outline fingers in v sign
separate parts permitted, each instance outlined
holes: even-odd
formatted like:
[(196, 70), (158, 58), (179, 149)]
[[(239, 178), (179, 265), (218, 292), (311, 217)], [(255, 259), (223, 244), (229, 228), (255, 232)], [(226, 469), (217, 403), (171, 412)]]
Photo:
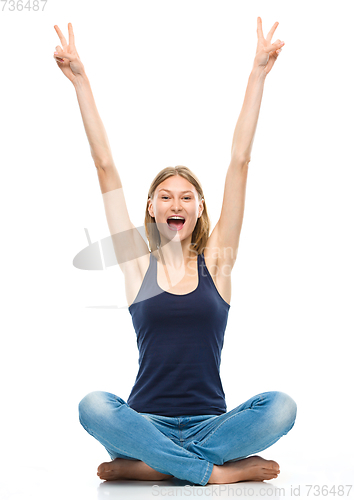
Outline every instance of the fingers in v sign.
[(277, 39), (273, 44), (271, 41), (275, 31), (279, 24), (279, 22), (275, 22), (265, 38), (263, 32), (262, 25), (262, 21), (261, 17), (257, 17), (257, 47), (255, 59), (254, 66), (260, 68), (267, 74), (269, 73), (273, 66), (280, 52), (285, 44), (286, 43)]
[(76, 48), (73, 27), (71, 23), (68, 23), (69, 44), (58, 26), (54, 24), (54, 28), (58, 35), (62, 46), (58, 45), (55, 47), (54, 57), (58, 65), (66, 77), (73, 83), (78, 78), (85, 76), (85, 72), (84, 67), (81, 61)]

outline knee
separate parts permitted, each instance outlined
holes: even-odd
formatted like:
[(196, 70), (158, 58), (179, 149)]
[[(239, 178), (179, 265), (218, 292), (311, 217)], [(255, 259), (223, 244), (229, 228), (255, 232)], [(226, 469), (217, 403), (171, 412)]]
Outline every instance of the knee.
[(282, 428), (285, 434), (292, 428), (295, 422), (297, 411), (297, 404), (287, 393), (279, 391), (274, 391), (270, 393), (273, 399), (272, 412), (274, 421), (278, 428)]
[(122, 399), (115, 395), (107, 392), (101, 391), (92, 391), (85, 396), (79, 403), (78, 407), (79, 415), (79, 419), (82, 425), (93, 419), (98, 420), (100, 416), (108, 413), (109, 406), (113, 403), (115, 406), (126, 403)]
[(103, 395), (100, 391), (93, 391), (86, 395), (79, 403), (78, 407), (79, 415), (79, 419), (81, 423), (85, 422), (92, 414), (97, 412), (102, 405)]

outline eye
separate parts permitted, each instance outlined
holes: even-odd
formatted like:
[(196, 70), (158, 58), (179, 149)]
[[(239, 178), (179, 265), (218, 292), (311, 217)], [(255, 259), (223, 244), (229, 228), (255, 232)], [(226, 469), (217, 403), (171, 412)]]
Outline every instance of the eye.
[[(163, 195), (162, 194), (161, 199), (166, 199), (167, 198), (168, 200), (169, 197), (165, 195)], [(190, 200), (192, 198), (188, 196), (184, 197), (184, 199), (186, 199)]]

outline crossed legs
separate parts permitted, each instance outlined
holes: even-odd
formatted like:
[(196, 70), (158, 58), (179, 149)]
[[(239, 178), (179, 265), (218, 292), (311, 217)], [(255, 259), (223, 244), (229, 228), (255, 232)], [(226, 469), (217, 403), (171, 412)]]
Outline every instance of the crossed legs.
[[(271, 460), (266, 460), (254, 454), (269, 447), (293, 427), (296, 415), (296, 404), (286, 393), (273, 391), (257, 395), (226, 414), (220, 415), (205, 427), (205, 435), (199, 433), (198, 438), (190, 442), (186, 449), (177, 445), (154, 427), (154, 425), (129, 407), (122, 399), (108, 393), (97, 391), (85, 397), (79, 404), (80, 421), (86, 430), (103, 444), (113, 457), (121, 457), (99, 465), (97, 473), (101, 479), (109, 480), (116, 479), (164, 480), (174, 476), (200, 484), (215, 483), (221, 484), (249, 480), (260, 481), (277, 477), (279, 470), (279, 464)], [(130, 436), (129, 428), (137, 430)], [(112, 414), (115, 418), (112, 429)]]

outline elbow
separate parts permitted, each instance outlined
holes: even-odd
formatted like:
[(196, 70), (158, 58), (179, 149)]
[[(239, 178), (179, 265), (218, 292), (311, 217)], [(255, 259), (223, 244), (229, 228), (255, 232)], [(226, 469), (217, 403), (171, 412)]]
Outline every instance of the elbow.
[(251, 160), (251, 158), (247, 156), (243, 156), (237, 155), (238, 156), (233, 155), (231, 159), (231, 164), (233, 164), (237, 165), (241, 167), (247, 167), (249, 163)]
[(249, 163), (249, 162), (251, 158), (251, 148), (245, 148), (237, 146), (234, 145), (231, 150), (231, 158), (234, 158), (244, 163)]
[(246, 166), (250, 163), (251, 159), (250, 157), (246, 156), (244, 158), (243, 156), (240, 160), (240, 162), (241, 164)]
[(94, 159), (94, 163), (97, 169), (107, 170), (110, 167), (114, 166), (113, 160), (111, 159), (104, 159), (106, 160), (100, 159)]

